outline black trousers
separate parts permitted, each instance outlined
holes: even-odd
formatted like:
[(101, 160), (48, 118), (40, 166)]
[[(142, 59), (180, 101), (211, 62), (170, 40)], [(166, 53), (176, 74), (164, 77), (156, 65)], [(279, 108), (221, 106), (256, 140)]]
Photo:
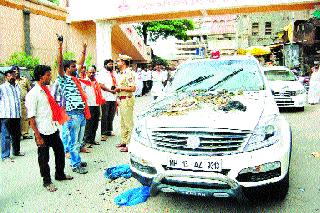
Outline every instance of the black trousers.
[(38, 147), (38, 161), (40, 169), (40, 173), (43, 178), (43, 186), (47, 185), (51, 183), (50, 168), (48, 163), (49, 161), (49, 148), (52, 147), (54, 152), (55, 160), (55, 177), (60, 178), (65, 177), (64, 169), (65, 165), (65, 157), (63, 145), (59, 135), (59, 131), (57, 131), (53, 134), (49, 135), (44, 135), (40, 134), (44, 141), (45, 145), (45, 147)]
[(101, 135), (106, 135), (110, 136), (113, 130), (113, 121), (115, 116), (116, 110), (116, 101), (108, 101), (103, 105), (101, 107), (102, 111), (101, 126)]
[(84, 137), (84, 143), (86, 143), (91, 144), (95, 142), (96, 132), (98, 128), (100, 112), (100, 106), (89, 106), (90, 114), (91, 114), (91, 118), (88, 120), (86, 122)]
[(148, 91), (147, 81), (143, 81), (142, 95), (145, 95)]
[(153, 83), (153, 81), (152, 80), (148, 80), (147, 82), (148, 92), (152, 89)]
[[(4, 144), (5, 144), (5, 148), (3, 146), (2, 149), (9, 149), (9, 155), (10, 153), (10, 138), (11, 140), (13, 152), (13, 155), (15, 155), (19, 154), (20, 150), (21, 127), (21, 123), (20, 118), (3, 118), (1, 119), (0, 120), (0, 129), (2, 129), (2, 140), (5, 140), (1, 142)], [(6, 150), (2, 150), (2, 152), (8, 151)]]

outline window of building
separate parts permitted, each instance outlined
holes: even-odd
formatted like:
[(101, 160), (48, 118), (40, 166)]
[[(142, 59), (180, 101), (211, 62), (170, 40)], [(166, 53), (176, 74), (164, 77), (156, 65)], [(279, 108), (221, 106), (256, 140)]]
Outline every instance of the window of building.
[(252, 24), (252, 36), (255, 36), (259, 34), (259, 23), (255, 22), (253, 23)]
[(265, 35), (271, 35), (272, 33), (272, 27), (271, 22), (265, 22)]

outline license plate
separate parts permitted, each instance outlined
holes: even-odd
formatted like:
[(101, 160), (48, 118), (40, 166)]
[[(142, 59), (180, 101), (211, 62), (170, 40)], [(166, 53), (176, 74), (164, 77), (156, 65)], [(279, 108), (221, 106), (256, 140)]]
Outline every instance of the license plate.
[(209, 159), (203, 160), (183, 159), (176, 159), (170, 158), (167, 164), (167, 167), (170, 168), (187, 170), (202, 171), (210, 171), (221, 172), (222, 170), (222, 159)]

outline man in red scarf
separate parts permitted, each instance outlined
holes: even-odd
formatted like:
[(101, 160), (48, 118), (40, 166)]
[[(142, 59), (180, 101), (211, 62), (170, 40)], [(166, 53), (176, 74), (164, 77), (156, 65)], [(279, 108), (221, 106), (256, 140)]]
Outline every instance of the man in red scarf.
[[(61, 95), (64, 101), (64, 107), (67, 113), (70, 118), (62, 127), (62, 138), (66, 151), (69, 151), (70, 155), (71, 165), (73, 171), (82, 174), (88, 173), (85, 167), (88, 165), (84, 162), (81, 162), (80, 151), (83, 139), (86, 122), (86, 119), (90, 119), (90, 111), (87, 102), (87, 97), (81, 86), (81, 83), (77, 77), (76, 79), (76, 62), (72, 60), (67, 60), (63, 61), (63, 57), (62, 50), (63, 41), (59, 40), (58, 57), (58, 80), (59, 86), (61, 90)], [(83, 53), (85, 56), (86, 47), (85, 43)]]
[(50, 177), (49, 156), (49, 147), (52, 147), (55, 155), (55, 164), (56, 168), (55, 175), (55, 180), (70, 180), (74, 178), (64, 173), (65, 162), (63, 145), (59, 135), (58, 124), (62, 124), (68, 120), (69, 118), (66, 113), (55, 101), (47, 87), (50, 83), (51, 79), (51, 67), (44, 65), (36, 65), (34, 72), (34, 77), (37, 82), (34, 87), (30, 90), (26, 96), (26, 106), (31, 128), (33, 129), (35, 136), (35, 140), (38, 147), (38, 161), (41, 175), (43, 178), (43, 185), (48, 191), (53, 192), (58, 189), (53, 184)]
[(89, 69), (86, 73), (86, 78), (84, 79), (80, 79), (80, 81), (84, 90), (87, 95), (88, 99), (88, 104), (91, 116), (91, 118), (87, 120), (85, 129), (84, 138), (84, 144), (96, 145), (100, 145), (100, 143), (95, 141), (96, 133), (96, 132), (98, 128), (100, 112), (100, 106), (106, 102), (106, 101), (102, 96), (101, 89), (99, 84), (96, 80), (95, 78), (96, 70), (94, 66), (93, 66), (89, 68)]

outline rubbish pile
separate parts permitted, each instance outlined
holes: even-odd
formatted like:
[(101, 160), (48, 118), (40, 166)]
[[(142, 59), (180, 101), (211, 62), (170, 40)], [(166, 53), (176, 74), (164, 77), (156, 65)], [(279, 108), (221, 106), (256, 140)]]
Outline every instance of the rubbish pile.
[(183, 115), (190, 111), (196, 110), (202, 108), (204, 104), (209, 105), (212, 109), (216, 111), (218, 110), (222, 110), (226, 112), (236, 110), (242, 111), (246, 111), (247, 107), (239, 101), (232, 100), (234, 96), (243, 95), (243, 91), (239, 91), (235, 93), (224, 90), (216, 94), (209, 94), (202, 91), (194, 91), (188, 96), (183, 98), (172, 104), (170, 104), (165, 108), (160, 109), (162, 110), (154, 110), (159, 112), (155, 114), (154, 113), (154, 117), (160, 115), (174, 116)]

